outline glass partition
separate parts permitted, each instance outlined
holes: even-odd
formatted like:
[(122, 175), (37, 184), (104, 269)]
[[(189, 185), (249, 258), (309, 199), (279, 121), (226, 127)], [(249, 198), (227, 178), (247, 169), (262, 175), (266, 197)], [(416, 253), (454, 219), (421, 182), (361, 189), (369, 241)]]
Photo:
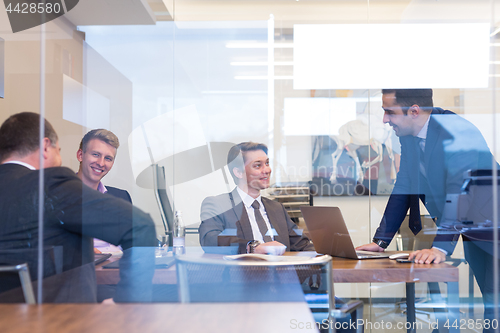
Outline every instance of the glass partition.
[[(67, 288), (66, 298), (42, 298), (46, 302), (88, 302), (113, 298), (117, 301), (179, 302), (173, 250), (180, 251), (182, 229), (187, 256), (218, 258), (254, 250), (280, 254), (283, 246), (268, 248), (252, 241), (275, 241), (300, 255), (315, 248), (321, 254), (341, 243), (334, 238), (338, 233), (352, 242), (331, 255), (346, 256), (346, 248), (382, 241), (364, 249), (406, 252), (434, 248), (426, 252), (449, 265), (387, 261), (387, 272), (352, 267), (355, 277), (339, 278), (343, 260), (333, 258), (333, 280), (338, 303), (363, 300), (365, 330), (407, 329), (409, 324), (426, 331), (453, 325), (472, 331), (494, 329), (498, 323), (498, 192), (497, 83), (498, 47), (497, 7), (496, 1), (282, 1), (271, 4), (255, 1), (170, 1), (130, 4), (112, 15), (90, 14), (83, 2), (48, 23), (13, 33), (9, 10), (0, 9), (0, 120), (26, 110), (43, 115), (57, 131), (61, 160), (72, 189), (53, 193), (51, 170), (44, 176), (42, 248), (63, 246), (39, 257), (37, 241), (13, 245), (5, 233), (0, 235), (0, 251), (23, 248), (33, 251), (32, 272), (52, 261), (61, 262), (52, 279)], [(315, 221), (304, 221), (303, 206), (340, 208), (341, 217), (326, 219), (331, 232), (315, 237)], [(317, 277), (297, 280), (310, 303), (329, 300), (317, 290)], [(115, 267), (93, 269), (92, 250), (111, 253)], [(79, 297), (83, 287), (66, 275), (90, 276), (91, 298)], [(120, 282), (117, 262), (135, 278)], [(106, 129), (100, 135), (80, 144), (83, 137), (94, 129)], [(28, 155), (0, 155), (0, 159), (19, 161)], [(136, 287), (147, 280), (147, 293), (133, 293)], [(343, 220), (349, 233), (331, 229)], [(40, 288), (48, 296), (54, 291), (50, 285)], [(20, 220), (19, 212), (13, 211), (12, 221)]]

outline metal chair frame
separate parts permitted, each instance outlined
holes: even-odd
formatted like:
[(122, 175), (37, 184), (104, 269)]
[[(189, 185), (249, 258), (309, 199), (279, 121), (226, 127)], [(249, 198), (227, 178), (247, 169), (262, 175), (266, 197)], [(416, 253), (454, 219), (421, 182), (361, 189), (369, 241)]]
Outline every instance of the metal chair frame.
[(36, 304), (36, 302), (30, 277), (28, 266), (25, 262), (22, 264), (5, 266), (0, 266), (0, 273), (2, 272), (9, 273), (7, 272), (14, 273), (18, 273), (20, 280), (26, 304)]

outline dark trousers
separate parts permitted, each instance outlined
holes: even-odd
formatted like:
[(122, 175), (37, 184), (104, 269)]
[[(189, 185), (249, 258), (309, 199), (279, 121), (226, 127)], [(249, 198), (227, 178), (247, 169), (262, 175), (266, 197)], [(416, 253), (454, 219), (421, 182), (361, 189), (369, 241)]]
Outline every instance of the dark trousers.
[[(494, 272), (493, 267), (494, 257), (492, 251), (488, 251), (488, 247), (478, 243), (477, 241), (471, 241), (467, 239), (464, 239), (464, 243), (465, 257), (469, 264), (473, 272), (482, 294), (485, 311), (484, 312), (484, 320), (489, 320), (490, 324), (488, 329), (488, 325), (483, 326), (483, 332), (495, 332), (491, 324), (495, 318), (497, 322), (494, 326), (499, 325), (500, 319), (495, 317), (494, 290)], [(500, 285), (499, 285), (497, 290), (500, 290)]]

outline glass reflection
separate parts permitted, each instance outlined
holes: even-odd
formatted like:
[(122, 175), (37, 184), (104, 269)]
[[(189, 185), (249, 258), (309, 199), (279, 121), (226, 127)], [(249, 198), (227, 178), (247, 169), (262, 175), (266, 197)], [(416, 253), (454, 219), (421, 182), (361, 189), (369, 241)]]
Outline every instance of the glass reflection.
[[(433, 244), (447, 252), (447, 262), (459, 265), (460, 295), (472, 310), (466, 318), (482, 319), (483, 307), (478, 300), (483, 293), (488, 317), (497, 310), (498, 280), (497, 227), (496, 172), (491, 173), (498, 157), (496, 107), (497, 27), (494, 18), (496, 14), (492, 1), (302, 1), (272, 5), (250, 2), (175, 1), (154, 2), (162, 12), (147, 9), (145, 2), (134, 4), (133, 17), (97, 17), (76, 20), (70, 14), (47, 23), (47, 51), (40, 56), (36, 31), (11, 34), (4, 10), (0, 22), (0, 59), (0, 104), (3, 119), (22, 110), (39, 111), (39, 58), (44, 59), (47, 73), (41, 84), (46, 89), (47, 117), (59, 132), (62, 164), (77, 172), (80, 161), (73, 156), (83, 135), (94, 128), (106, 128), (120, 137), (121, 147), (112, 169), (103, 180), (106, 188), (126, 189), (136, 206), (150, 214), (158, 234), (169, 236), (168, 222), (174, 210), (182, 210), (186, 228), (187, 252), (202, 253), (198, 232), (205, 199), (226, 195), (236, 188), (227, 164), (227, 152), (237, 142), (257, 141), (267, 144), (271, 170), (269, 188), (261, 190), (263, 198), (289, 194), (287, 186), (300, 187), (293, 195), (313, 195), (310, 199), (296, 198), (287, 208), (297, 234), (305, 227), (301, 215), (292, 206), (302, 204), (340, 207), (355, 246), (368, 242), (373, 235), (386, 242), (394, 239), (387, 249), (431, 248)], [(433, 86), (436, 104), (459, 115), (432, 116), (431, 121), (446, 138), (427, 138), (423, 154), (398, 142), (410, 141), (414, 133), (404, 136), (408, 118), (383, 116), (381, 87), (403, 88)], [(391, 303), (390, 316), (377, 306), (406, 296), (403, 284), (344, 284), (336, 292), (347, 298), (362, 298), (371, 305), (365, 314), (374, 322), (390, 317), (401, 322)], [(170, 279), (155, 279), (156, 300), (177, 300), (177, 289)], [(46, 262), (65, 253), (53, 272), (61, 273), (66, 251), (55, 245), (42, 256)], [(157, 273), (173, 266), (171, 253), (162, 247)], [(468, 261), (480, 288), (481, 293), (467, 286)], [(88, 263), (90, 245), (85, 241), (75, 262)], [(225, 229), (218, 238), (239, 236), (236, 230)], [(148, 25), (130, 24), (145, 12)], [(427, 295), (427, 283), (416, 284), (417, 294)], [(468, 169), (489, 169), (491, 174), (466, 173)], [(232, 210), (227, 206), (210, 215), (210, 219)], [(402, 113), (411, 113), (411, 105), (400, 105)], [(347, 132), (357, 131), (344, 137), (338, 131), (344, 125)], [(431, 307), (442, 307), (433, 294)], [(105, 274), (98, 268), (97, 283)], [(388, 217), (397, 211), (397, 223)], [(423, 214), (421, 229), (415, 222)], [(161, 244), (168, 244), (172, 237), (165, 237)], [(428, 317), (417, 315), (419, 324)], [(368, 327), (368, 331), (377, 331), (376, 324)], [(393, 203), (398, 195), (407, 199)], [(118, 270), (113, 282), (118, 283)], [(391, 194), (398, 171), (396, 186)]]

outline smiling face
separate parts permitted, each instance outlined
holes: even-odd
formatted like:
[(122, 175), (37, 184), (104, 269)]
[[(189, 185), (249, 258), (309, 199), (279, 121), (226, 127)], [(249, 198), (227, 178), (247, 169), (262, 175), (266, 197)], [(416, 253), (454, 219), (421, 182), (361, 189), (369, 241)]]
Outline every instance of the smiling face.
[(111, 169), (114, 163), (117, 149), (112, 146), (98, 139), (93, 139), (88, 142), (86, 151), (84, 153), (80, 148), (77, 153), (77, 158), (80, 163), (80, 167), (77, 175), (82, 179), (83, 183), (92, 188), (97, 189), (98, 185), (101, 180)]
[(383, 122), (388, 124), (393, 127), (393, 129), (398, 137), (409, 135), (414, 135), (414, 123), (411, 114), (404, 114), (402, 107), (396, 103), (395, 93), (390, 93), (386, 94), (383, 94), (382, 99), (383, 103), (382, 106), (385, 112), (383, 119)]
[(247, 193), (252, 196), (258, 196), (260, 191), (269, 187), (271, 171), (269, 164), (269, 159), (266, 153), (262, 150), (253, 150), (244, 152), (245, 168), (245, 173), (240, 175), (242, 178), (239, 183), (244, 182), (244, 177), (246, 177), (246, 181)]

